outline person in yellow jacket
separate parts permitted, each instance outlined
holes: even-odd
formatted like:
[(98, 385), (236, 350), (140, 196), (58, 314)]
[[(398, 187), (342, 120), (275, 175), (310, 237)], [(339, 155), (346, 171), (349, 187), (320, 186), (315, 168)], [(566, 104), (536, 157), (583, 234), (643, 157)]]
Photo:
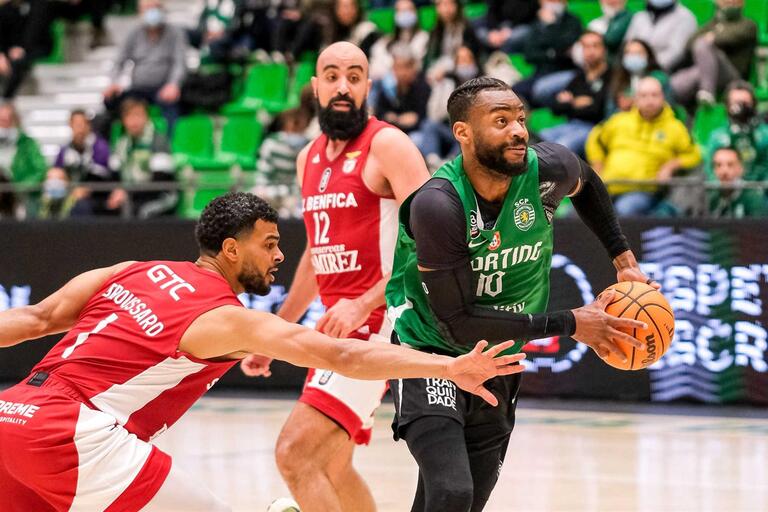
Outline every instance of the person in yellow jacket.
[[(675, 117), (671, 107), (665, 103), (662, 85), (656, 78), (646, 77), (639, 82), (635, 99), (635, 106), (631, 111), (617, 113), (593, 129), (589, 136), (586, 146), (587, 159), (604, 181), (621, 180), (654, 180), (663, 182), (673, 176), (678, 170), (693, 168), (701, 162), (701, 149), (693, 142), (685, 125)], [(621, 216), (643, 215), (649, 213), (659, 200), (658, 187), (654, 185), (628, 184), (608, 184), (608, 190), (613, 199), (616, 212)]]

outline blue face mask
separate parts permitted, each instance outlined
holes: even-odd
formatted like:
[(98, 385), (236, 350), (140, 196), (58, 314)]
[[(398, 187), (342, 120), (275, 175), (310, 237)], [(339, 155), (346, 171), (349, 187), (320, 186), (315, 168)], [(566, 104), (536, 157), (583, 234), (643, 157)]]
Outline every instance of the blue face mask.
[(659, 9), (663, 9), (669, 7), (674, 4), (676, 0), (648, 0), (648, 5), (654, 8)]
[(157, 27), (161, 25), (164, 21), (165, 16), (163, 10), (156, 8), (151, 8), (144, 12), (143, 20), (146, 25), (150, 27)]
[(622, 63), (623, 67), (629, 72), (634, 75), (639, 74), (646, 70), (648, 63), (647, 58), (641, 55), (633, 54), (627, 54), (623, 56)]
[(412, 11), (403, 11), (395, 13), (394, 17), (396, 26), (402, 29), (410, 29), (414, 27), (418, 22), (418, 17), (416, 13)]
[(66, 181), (59, 179), (50, 179), (44, 182), (44, 191), (45, 195), (52, 199), (57, 200), (64, 199), (67, 195), (68, 189), (68, 185)]

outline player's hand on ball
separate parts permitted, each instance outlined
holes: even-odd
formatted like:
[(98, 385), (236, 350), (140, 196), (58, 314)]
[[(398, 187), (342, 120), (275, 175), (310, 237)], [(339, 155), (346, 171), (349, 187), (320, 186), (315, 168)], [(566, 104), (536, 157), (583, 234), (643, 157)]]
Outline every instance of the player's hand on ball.
[(634, 281), (641, 282), (649, 285), (657, 290), (661, 289), (661, 285), (657, 282), (649, 278), (638, 268), (628, 268), (617, 271), (617, 282)]
[(253, 377), (261, 376), (266, 377), (271, 377), (270, 365), (273, 359), (259, 354), (250, 354), (241, 361), (241, 369), (246, 376)]
[(493, 406), (498, 405), (498, 401), (494, 395), (482, 385), (486, 380), (501, 375), (509, 375), (522, 372), (525, 368), (517, 363), (525, 359), (525, 353), (496, 357), (500, 353), (514, 345), (515, 341), (507, 341), (494, 346), (484, 351), (488, 344), (486, 340), (481, 340), (476, 345), (474, 349), (467, 354), (453, 359), (448, 366), (448, 379), (452, 381), (463, 390), (468, 391), (479, 396)]
[(340, 338), (344, 338), (362, 326), (370, 314), (370, 310), (363, 305), (360, 300), (342, 298), (327, 311), (318, 321), (316, 325), (316, 330), (332, 337)]
[(626, 356), (616, 342), (623, 341), (640, 349), (645, 349), (645, 344), (626, 333), (635, 328), (646, 329), (645, 323), (631, 319), (614, 317), (604, 311), (615, 295), (612, 289), (601, 294), (593, 303), (574, 310), (573, 311), (576, 322), (576, 330), (572, 337), (576, 340), (585, 344), (592, 348), (601, 358), (606, 357), (609, 353), (613, 353), (623, 361), (626, 361)]

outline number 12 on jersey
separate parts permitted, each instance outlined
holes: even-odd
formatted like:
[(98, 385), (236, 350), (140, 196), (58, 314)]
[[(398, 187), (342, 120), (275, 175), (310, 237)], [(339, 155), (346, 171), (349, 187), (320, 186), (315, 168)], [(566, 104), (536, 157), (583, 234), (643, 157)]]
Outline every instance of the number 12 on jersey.
[(86, 332), (79, 334), (74, 344), (66, 349), (63, 353), (61, 357), (65, 359), (69, 357), (78, 346), (86, 342), (90, 335), (99, 333), (99, 332), (118, 319), (118, 315), (112, 312), (109, 316), (99, 322), (94, 329), (89, 332)]
[(330, 218), (327, 212), (323, 211), (318, 212), (313, 212), (314, 228), (314, 241), (315, 245), (321, 245), (331, 243), (327, 235), (330, 227)]

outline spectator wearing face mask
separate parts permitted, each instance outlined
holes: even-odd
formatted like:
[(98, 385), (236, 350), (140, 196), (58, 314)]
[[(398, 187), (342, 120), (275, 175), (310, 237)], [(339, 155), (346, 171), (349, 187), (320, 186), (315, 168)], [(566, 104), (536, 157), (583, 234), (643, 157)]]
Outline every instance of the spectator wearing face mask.
[(507, 53), (520, 53), (523, 49), (527, 38), (531, 33), (532, 25), (535, 21), (538, 8), (538, 0), (487, 0), (488, 8), (486, 17), (476, 25), (476, 33), (478, 38), (485, 46), (489, 52), (500, 51)]
[(418, 13), (415, 5), (412, 0), (399, 0), (395, 3), (394, 12), (395, 31), (393, 35), (385, 35), (378, 39), (371, 49), (369, 63), (369, 75), (372, 80), (379, 80), (391, 73), (393, 61), (390, 49), (396, 44), (405, 44), (409, 46), (411, 52), (420, 63), (425, 57), (429, 34), (419, 27)]
[(619, 52), (626, 33), (632, 20), (633, 13), (627, 10), (627, 0), (601, 0), (600, 3), (603, 15), (591, 21), (588, 25), (588, 29), (603, 36), (605, 46), (610, 60)]
[(727, 84), (736, 79), (748, 79), (757, 42), (757, 24), (752, 20), (742, 16), (744, 0), (717, 0), (718, 9), (713, 20), (700, 28), (690, 39), (687, 47), (688, 57), (692, 61), (692, 65), (675, 73), (671, 78), (671, 85), (678, 103), (691, 107), (695, 98), (700, 103), (711, 105), (715, 103), (717, 93), (721, 92)]
[(611, 75), (607, 101), (606, 111), (609, 115), (619, 111), (628, 111), (633, 107), (634, 93), (640, 80), (648, 75), (657, 79), (662, 84), (667, 100), (672, 96), (669, 87), (669, 80), (667, 74), (659, 67), (652, 49), (646, 42), (638, 39), (626, 41), (621, 49), (619, 54), (616, 58)]
[(719, 218), (729, 218), (762, 217), (768, 215), (768, 204), (765, 193), (759, 189), (741, 187), (747, 180), (745, 176), (745, 167), (738, 150), (732, 147), (723, 147), (716, 150), (712, 158), (713, 162), (713, 176), (709, 177), (709, 182), (721, 184), (721, 188), (709, 191), (708, 196), (709, 216)]
[(768, 124), (764, 123), (757, 114), (755, 93), (751, 84), (742, 80), (737, 80), (728, 85), (724, 94), (728, 115), (728, 123), (713, 130), (706, 145), (705, 155), (707, 159), (706, 169), (711, 176), (713, 157), (716, 150), (723, 147), (729, 147), (735, 149), (738, 153), (746, 171), (745, 179), (752, 180), (768, 180)]
[(648, 43), (653, 50), (660, 67), (668, 73), (674, 71), (684, 58), (687, 43), (697, 29), (697, 21), (692, 12), (681, 4), (678, 0), (647, 0), (646, 10), (635, 13), (625, 35), (625, 40), (640, 39)]
[[(25, 134), (21, 128), (18, 115), (14, 106), (9, 103), (0, 103), (0, 183), (24, 185), (39, 185), (43, 180), (47, 168), (45, 160), (36, 141)], [(12, 192), (0, 193), (0, 217), (10, 217), (14, 216), (17, 199)]]
[(576, 153), (583, 156), (585, 143), (592, 128), (604, 118), (608, 85), (609, 69), (606, 58), (606, 50), (601, 35), (587, 30), (579, 39), (579, 45), (582, 63), (579, 70), (574, 78), (563, 91), (559, 93), (552, 109), (554, 113), (568, 117), (568, 122), (542, 131), (539, 135), (544, 140), (561, 144)]
[(419, 63), (407, 45), (396, 45), (392, 47), (393, 63), (393, 74), (395, 78), (394, 88), (384, 87), (378, 96), (374, 111), (378, 118), (391, 124), (409, 134), (417, 130), (426, 116), (426, 109), (431, 90), (421, 72)]
[(479, 55), (481, 50), (481, 43), (477, 38), (474, 30), (464, 15), (461, 3), (457, 0), (435, 0), (437, 19), (435, 27), (431, 32), (424, 62), (428, 81), (434, 83), (443, 79), (447, 73), (452, 71), (456, 51), (462, 46), (470, 48), (475, 55)]
[(533, 24), (533, 29), (525, 44), (524, 55), (526, 60), (536, 67), (533, 76), (516, 83), (513, 87), (514, 92), (533, 108), (552, 105), (557, 94), (572, 80), (576, 73), (570, 54), (570, 49), (578, 40), (582, 32), (582, 26), (579, 19), (567, 10), (567, 0), (541, 0), (541, 6), (537, 14), (538, 20)]
[[(186, 74), (186, 67), (185, 63), (187, 44), (186, 34), (179, 28), (167, 23), (162, 0), (140, 0), (139, 11), (143, 23), (129, 33), (118, 53), (113, 70), (112, 83), (104, 92), (105, 103), (108, 110), (114, 114), (125, 97), (138, 97), (150, 103), (159, 105), (171, 131), (179, 114), (179, 102), (182, 83)], [(133, 65), (130, 78), (130, 86), (125, 90), (119, 83), (124, 68), (129, 62)]]

